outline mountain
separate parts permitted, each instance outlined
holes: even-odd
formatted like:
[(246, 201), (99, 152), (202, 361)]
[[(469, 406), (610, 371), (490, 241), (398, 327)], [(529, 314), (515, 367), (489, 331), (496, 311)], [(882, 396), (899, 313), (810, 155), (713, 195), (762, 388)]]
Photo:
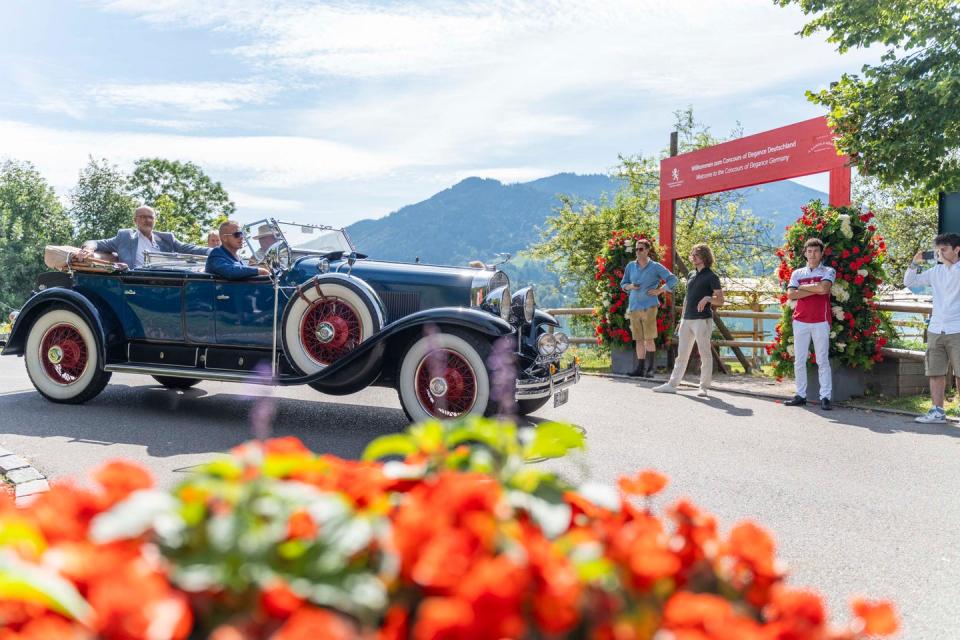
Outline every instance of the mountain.
[[(562, 173), (525, 183), (505, 184), (493, 179), (468, 178), (419, 203), (406, 206), (382, 218), (362, 220), (348, 227), (348, 233), (362, 252), (380, 259), (411, 261), (418, 257), (423, 262), (438, 264), (463, 264), (476, 259), (490, 261), (497, 252), (517, 253), (538, 240), (545, 220), (559, 204), (558, 193), (596, 202), (605, 194), (612, 195), (621, 188), (623, 182), (605, 175), (582, 175)], [(744, 195), (744, 206), (759, 217), (775, 222), (774, 237), (780, 236), (784, 228), (799, 216), (799, 207), (816, 198), (826, 199), (826, 194), (789, 181), (785, 181), (740, 190)]]

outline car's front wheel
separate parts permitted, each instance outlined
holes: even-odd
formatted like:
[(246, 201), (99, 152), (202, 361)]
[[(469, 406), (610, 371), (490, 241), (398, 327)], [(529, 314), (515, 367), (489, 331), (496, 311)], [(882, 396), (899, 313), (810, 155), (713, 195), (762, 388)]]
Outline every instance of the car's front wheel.
[(58, 403), (79, 404), (91, 399), (100, 393), (109, 381), (111, 374), (102, 370), (95, 337), (86, 320), (76, 313), (67, 309), (57, 308), (42, 313), (31, 326), (26, 342), (25, 362), (28, 375), (38, 392), (49, 400)]
[(402, 357), (398, 379), (398, 392), (402, 406), (409, 419), (414, 422), (430, 419), (450, 420), (470, 415), (483, 415), (491, 412), (496, 407), (491, 397), (491, 377), (486, 363), (490, 350), (489, 342), (469, 332), (447, 332), (437, 331), (423, 336), (412, 343)]

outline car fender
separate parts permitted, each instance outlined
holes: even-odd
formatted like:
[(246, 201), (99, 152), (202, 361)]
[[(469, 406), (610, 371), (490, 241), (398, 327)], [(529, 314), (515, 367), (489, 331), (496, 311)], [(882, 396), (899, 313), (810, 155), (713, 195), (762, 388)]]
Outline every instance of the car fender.
[[(340, 372), (346, 372), (356, 367), (356, 362), (365, 362), (370, 355), (374, 354), (381, 358), (387, 344), (392, 340), (405, 338), (411, 331), (427, 325), (444, 326), (453, 326), (473, 330), (496, 339), (513, 333), (514, 329), (510, 324), (501, 318), (482, 310), (458, 307), (442, 307), (424, 310), (408, 315), (385, 327), (379, 333), (364, 341), (355, 349), (326, 368), (311, 375), (277, 379), (277, 383), (283, 385), (318, 383), (318, 387), (334, 382)], [(370, 376), (367, 384), (373, 383), (380, 374), (379, 366)]]
[(56, 287), (41, 291), (29, 299), (20, 312), (12, 328), (10, 336), (0, 355), (23, 355), (27, 336), (35, 320), (44, 310), (54, 306), (66, 307), (82, 316), (89, 324), (96, 340), (100, 364), (106, 363), (108, 339), (119, 327), (112, 315), (104, 313), (86, 297), (74, 290)]

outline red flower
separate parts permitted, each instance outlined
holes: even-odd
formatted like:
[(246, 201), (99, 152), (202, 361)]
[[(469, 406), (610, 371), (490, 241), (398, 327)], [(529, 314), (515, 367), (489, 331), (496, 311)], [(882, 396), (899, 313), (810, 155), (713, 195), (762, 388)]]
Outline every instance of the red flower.
[(867, 635), (892, 635), (898, 631), (899, 625), (895, 611), (891, 603), (884, 601), (874, 602), (858, 598), (852, 601), (852, 609), (855, 616), (863, 624), (863, 633)]
[(844, 249), (841, 253), (841, 258), (844, 259), (848, 258), (850, 256), (850, 252), (848, 250)]
[(635, 495), (652, 496), (661, 491), (668, 484), (668, 479), (665, 475), (653, 470), (644, 470), (633, 477), (623, 476), (619, 478), (618, 483), (620, 490), (629, 495)]
[(855, 246), (852, 249), (853, 254), (859, 254), (860, 252), (860, 251), (859, 247)]

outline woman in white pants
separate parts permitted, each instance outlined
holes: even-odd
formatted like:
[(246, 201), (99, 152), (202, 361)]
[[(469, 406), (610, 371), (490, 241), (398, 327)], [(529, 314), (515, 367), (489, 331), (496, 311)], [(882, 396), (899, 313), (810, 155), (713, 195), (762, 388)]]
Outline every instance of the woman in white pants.
[(713, 327), (713, 309), (722, 305), (724, 300), (720, 279), (711, 269), (714, 261), (712, 252), (706, 244), (698, 244), (692, 248), (690, 258), (695, 270), (688, 276), (683, 316), (677, 331), (678, 345), (678, 354), (669, 381), (652, 389), (656, 392), (675, 393), (686, 370), (693, 347), (696, 342), (701, 361), (699, 397), (707, 397), (712, 380), (713, 362), (710, 340)]

